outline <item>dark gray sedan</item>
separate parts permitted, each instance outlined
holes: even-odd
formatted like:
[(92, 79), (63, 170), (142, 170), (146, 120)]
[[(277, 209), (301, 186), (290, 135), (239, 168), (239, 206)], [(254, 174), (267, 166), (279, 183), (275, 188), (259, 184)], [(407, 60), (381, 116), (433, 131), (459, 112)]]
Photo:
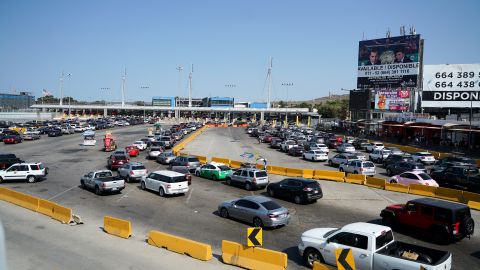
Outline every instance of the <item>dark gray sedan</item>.
[(239, 220), (246, 222), (251, 223), (256, 227), (276, 227), (288, 224), (290, 217), (288, 210), (269, 198), (262, 196), (247, 196), (240, 199), (225, 201), (218, 206), (218, 211), (221, 217), (228, 218), (230, 217)]
[(171, 152), (162, 152), (157, 156), (156, 161), (162, 164), (169, 164), (177, 157)]

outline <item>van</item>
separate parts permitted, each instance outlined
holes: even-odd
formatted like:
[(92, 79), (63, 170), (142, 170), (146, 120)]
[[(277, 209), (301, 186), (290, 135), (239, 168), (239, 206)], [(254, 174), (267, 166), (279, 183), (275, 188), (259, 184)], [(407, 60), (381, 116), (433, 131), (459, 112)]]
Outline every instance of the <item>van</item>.
[(185, 194), (189, 189), (187, 180), (184, 174), (172, 171), (161, 170), (159, 171), (155, 171), (142, 178), (141, 183), (141, 188), (144, 190), (151, 190), (157, 192), (161, 197), (165, 197), (166, 195), (181, 194)]

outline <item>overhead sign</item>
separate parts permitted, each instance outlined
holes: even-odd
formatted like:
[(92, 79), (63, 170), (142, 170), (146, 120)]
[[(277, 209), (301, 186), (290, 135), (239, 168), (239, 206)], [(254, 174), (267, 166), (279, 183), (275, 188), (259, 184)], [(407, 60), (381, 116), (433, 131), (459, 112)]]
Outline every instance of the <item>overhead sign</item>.
[(408, 111), (410, 106), (410, 98), (411, 88), (399, 88), (397, 89), (381, 89), (375, 91), (375, 109), (385, 111)]
[(460, 91), (457, 90), (453, 91), (423, 91), (422, 96), (422, 107), (433, 107), (437, 108), (441, 107), (446, 108), (476, 108), (480, 107), (480, 91)]
[(395, 88), (400, 87), (416, 87), (420, 64), (419, 59), (420, 35), (408, 35), (402, 36), (362, 41), (359, 42), (358, 67), (357, 76), (357, 89), (365, 89), (383, 87)]
[(254, 228), (247, 228), (247, 246), (251, 247), (252, 246), (262, 246), (262, 228), (256, 227)]
[(337, 270), (355, 270), (355, 265), (354, 260), (351, 249), (336, 249), (335, 251), (337, 266)]
[(443, 65), (425, 65), (423, 73), (423, 91), (434, 91), (471, 90), (480, 90), (480, 64), (447, 64)]

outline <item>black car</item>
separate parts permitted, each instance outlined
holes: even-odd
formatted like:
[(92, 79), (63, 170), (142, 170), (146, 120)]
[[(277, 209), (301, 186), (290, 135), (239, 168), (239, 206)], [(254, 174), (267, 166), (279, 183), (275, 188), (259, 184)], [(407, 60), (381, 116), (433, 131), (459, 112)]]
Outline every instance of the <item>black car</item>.
[(389, 155), (383, 162), (383, 167), (386, 168), (391, 164), (399, 162), (407, 162), (414, 163), (414, 161), (412, 157), (408, 155)]
[(54, 137), (61, 136), (63, 135), (61, 129), (55, 128), (51, 129), (50, 129), (48, 133), (48, 137)]
[(426, 172), (426, 170), (423, 164), (419, 163), (409, 162), (405, 162), (401, 161), (403, 162), (399, 162), (388, 165), (386, 169), (387, 176), (391, 176), (400, 174), (404, 172), (411, 171), (419, 171)]
[(480, 193), (480, 178), (479, 171), (477, 168), (467, 165), (462, 165), (460, 166), (455, 166), (449, 167), (442, 171), (434, 171), (431, 173), (431, 177), (436, 180), (439, 185), (441, 186), (458, 188), (474, 192)]
[(274, 137), (274, 139), (273, 137), (270, 143), (270, 147), (274, 149), (278, 149), (280, 148), (280, 144), (284, 141), (280, 138), (278, 138)]
[(270, 197), (276, 197), (291, 200), (298, 204), (304, 203), (312, 201), (314, 202), (323, 197), (323, 193), (320, 185), (317, 181), (309, 179), (299, 178), (286, 178), (279, 182), (274, 183), (270, 183), (267, 187), (267, 191)]
[(294, 146), (296, 147), (292, 147), (288, 150), (288, 154), (292, 156), (302, 156), (305, 150), (303, 146)]
[(459, 165), (468, 165), (474, 167), (476, 167), (476, 162), (474, 159), (466, 157), (445, 157), (435, 162), (432, 168), (432, 172), (435, 171), (442, 171), (446, 169), (448, 167)]
[(15, 154), (3, 152), (0, 152), (0, 169), (4, 169), (8, 168), (12, 165), (16, 163), (23, 163), (24, 161), (18, 158)]

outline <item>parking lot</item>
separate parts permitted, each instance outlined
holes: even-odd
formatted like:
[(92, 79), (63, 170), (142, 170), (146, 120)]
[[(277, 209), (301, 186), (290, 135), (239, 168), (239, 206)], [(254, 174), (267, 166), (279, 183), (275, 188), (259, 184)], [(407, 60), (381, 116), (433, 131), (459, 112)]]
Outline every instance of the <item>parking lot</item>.
[[(252, 225), (218, 217), (217, 206), (223, 201), (253, 194), (266, 195), (265, 190), (250, 191), (225, 185), (223, 181), (213, 181), (194, 176), (188, 194), (163, 198), (156, 193), (141, 190), (138, 183), (131, 183), (119, 194), (99, 196), (78, 186), (80, 177), (90, 171), (105, 168), (109, 154), (102, 151), (100, 142), (94, 147), (81, 146), (83, 139), (80, 134), (55, 138), (44, 137), (38, 141), (2, 146), (2, 151), (12, 152), (26, 161), (40, 161), (50, 168), (48, 178), (44, 181), (31, 184), (23, 183), (4, 183), (2, 186), (51, 200), (71, 208), (84, 219), (86, 226), (93, 223), (98, 230), (88, 231), (93, 234), (103, 234), (101, 228), (105, 214), (132, 221), (135, 236), (133, 240), (125, 240), (119, 245), (126, 246), (124, 241), (133, 241), (135, 247), (144, 240), (149, 230), (155, 229), (212, 245), (214, 254), (220, 255), (221, 240), (229, 240), (246, 243), (246, 229)], [(277, 199), (280, 204), (289, 209), (292, 219), (288, 225), (277, 229), (267, 229), (263, 234), (264, 247), (285, 252), (289, 255), (289, 269), (306, 269), (297, 249), (300, 235), (306, 230), (317, 227), (337, 227), (354, 222), (379, 222), (381, 209), (392, 203), (403, 203), (418, 196), (392, 192), (343, 183), (320, 181), (325, 196), (316, 203), (300, 205)], [(267, 144), (259, 144), (255, 139), (248, 136), (243, 128), (210, 128), (186, 146), (184, 152), (211, 157), (215, 156), (241, 160), (243, 152), (250, 152), (265, 157), (269, 164), (297, 168), (310, 168), (338, 171), (322, 162), (312, 162), (299, 159), (269, 148)], [(451, 245), (434, 245), (419, 235), (403, 230), (395, 234), (399, 240), (453, 252), (454, 269), (471, 269), (480, 268), (480, 242), (478, 236)], [(62, 239), (44, 239), (41, 234), (29, 233), (27, 237), (14, 238), (8, 234), (15, 231), (15, 221), (2, 219), (7, 231), (7, 243), (26, 251), (36, 246), (28, 246), (32, 239), (47, 247), (53, 245), (52, 251), (43, 250), (40, 256), (54, 257), (59, 248)], [(148, 126), (132, 126), (113, 130), (120, 148), (146, 136)], [(151, 262), (145, 255), (126, 264), (124, 268), (143, 269), (151, 268), (158, 259), (153, 257), (156, 253), (168, 256), (179, 256), (158, 249), (141, 247), (153, 258)], [(63, 268), (83, 269), (90, 265), (84, 263), (77, 267), (71, 265), (71, 260), (59, 260), (50, 266), (46, 261), (41, 269), (56, 267)], [(131, 160), (143, 162), (149, 171), (163, 169), (167, 167), (146, 159), (146, 151)], [(11, 269), (27, 268), (22, 263), (25, 252), (11, 252)], [(97, 245), (104, 237), (91, 237), (79, 243), (85, 249)], [(217, 262), (208, 262), (208, 269), (230, 267)], [(84, 257), (80, 248), (71, 248), (71, 256)], [(379, 166), (376, 175), (386, 179), (385, 170)], [(471, 211), (475, 222), (479, 224), (480, 214), (476, 211)], [(285, 177), (270, 175), (270, 182), (277, 182)], [(83, 233), (81, 228), (71, 227), (70, 233)], [(109, 263), (94, 267), (100, 269), (110, 269)], [(35, 269), (36, 259), (28, 266)], [(105, 131), (99, 131), (97, 137), (101, 138)], [(127, 260), (121, 253), (119, 260)], [(114, 256), (109, 256), (108, 260), (115, 260)], [(37, 230), (32, 226), (31, 231)]]

